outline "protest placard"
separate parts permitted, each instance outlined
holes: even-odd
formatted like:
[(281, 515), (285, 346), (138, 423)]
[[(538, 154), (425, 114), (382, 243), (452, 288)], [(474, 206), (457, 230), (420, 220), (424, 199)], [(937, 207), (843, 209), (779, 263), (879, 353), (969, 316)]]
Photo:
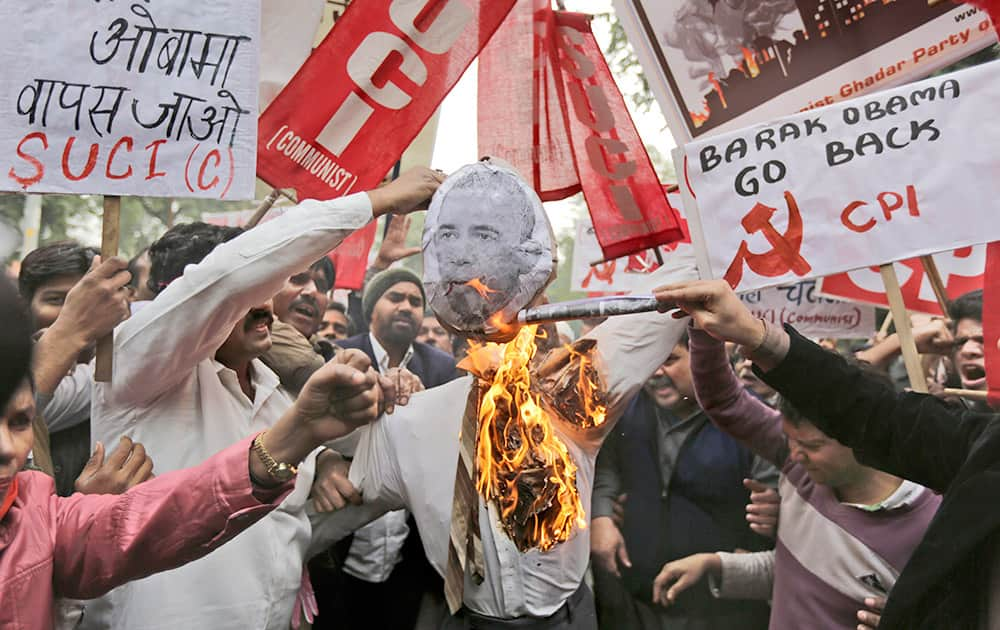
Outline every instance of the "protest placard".
[(253, 198), (255, 176), (259, 3), (252, 0), (118, 2), (36, 0), (31, 2), (0, 1), (0, 50), (5, 68), (0, 84), (0, 189), (35, 192), (223, 198)]
[[(986, 259), (986, 245), (980, 245), (961, 248), (933, 256), (941, 275), (947, 297), (954, 299), (970, 291), (983, 288), (983, 277)], [(821, 278), (817, 284), (817, 290), (821, 295), (857, 302), (867, 303), (888, 308), (889, 303), (878, 268), (867, 267)], [(936, 297), (929, 277), (919, 259), (910, 259), (894, 263), (900, 282), (903, 299), (908, 310), (940, 316), (944, 314)]]
[(740, 298), (754, 316), (778, 325), (791, 324), (803, 335), (816, 338), (868, 338), (875, 332), (875, 308), (871, 306), (834, 300), (820, 296), (817, 290), (815, 281), (804, 281), (792, 285), (763, 289), (740, 294)]
[[(694, 277), (693, 271), (695, 267), (694, 252), (686, 221), (680, 215), (679, 223), (684, 236), (680, 242), (659, 246), (660, 258), (651, 250), (603, 262), (603, 254), (589, 218), (581, 219), (576, 226), (576, 237), (573, 244), (573, 256), (571, 268), (571, 290), (593, 293), (650, 292), (648, 275), (662, 267), (677, 270), (676, 281), (686, 280)], [(666, 194), (670, 206), (678, 209), (682, 207), (680, 192)]]
[(987, 13), (969, 5), (915, 0), (909, 2), (798, 0), (791, 2), (696, 2), (692, 0), (615, 0), (614, 6), (641, 63), (651, 87), (678, 142), (730, 130), (917, 80), (996, 41)]
[(992, 117), (1000, 91), (1000, 63), (994, 62), (839, 104), (688, 144), (678, 168), (697, 209), (702, 239), (695, 239), (703, 277), (724, 278), (739, 291), (779, 285), (1000, 239), (1000, 222), (993, 220), (986, 200), (998, 198), (1000, 190), (997, 155), (988, 151), (969, 151), (972, 146), (996, 146), (1000, 139), (1000, 125), (980, 124)]

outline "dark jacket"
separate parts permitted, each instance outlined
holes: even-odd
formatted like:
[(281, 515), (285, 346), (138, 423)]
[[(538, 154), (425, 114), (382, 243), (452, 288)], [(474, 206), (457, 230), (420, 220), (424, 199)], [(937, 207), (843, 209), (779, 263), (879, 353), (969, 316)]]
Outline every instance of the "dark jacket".
[[(429, 389), (448, 382), (460, 375), (456, 368), (455, 359), (450, 355), (427, 344), (414, 341), (413, 345), (414, 353), (406, 368), (421, 380), (425, 388)], [(336, 342), (336, 346), (346, 349), (360, 349), (371, 359), (375, 370), (379, 370), (375, 357), (369, 333), (364, 333)]]
[(933, 396), (913, 393), (898, 394), (889, 387), (866, 377), (858, 367), (808, 341), (786, 325), (791, 338), (790, 352), (780, 365), (769, 372), (754, 371), (820, 428), (852, 449), (860, 462), (921, 484), (944, 495), (940, 508), (893, 588), (879, 626), (880, 630), (926, 629), (978, 630), (987, 613), (990, 568), (996, 559), (995, 552), (1000, 524), (1000, 415), (955, 410)]
[[(621, 479), (621, 489), (626, 495), (623, 535), (632, 557), (632, 567), (622, 572), (625, 585), (634, 597), (651, 603), (653, 580), (665, 563), (700, 552), (731, 551), (740, 548), (756, 551), (771, 547), (769, 541), (753, 533), (746, 524), (745, 508), (750, 496), (741, 481), (753, 476), (754, 454), (710, 423), (703, 413), (688, 421), (695, 423), (685, 440), (670, 474), (669, 488), (663, 488), (655, 403), (645, 391), (640, 391), (603, 446), (602, 451), (614, 449)], [(677, 614), (725, 616), (731, 623), (740, 620), (740, 627), (766, 627), (768, 611), (766, 603), (713, 599), (705, 586), (684, 591), (670, 611)]]

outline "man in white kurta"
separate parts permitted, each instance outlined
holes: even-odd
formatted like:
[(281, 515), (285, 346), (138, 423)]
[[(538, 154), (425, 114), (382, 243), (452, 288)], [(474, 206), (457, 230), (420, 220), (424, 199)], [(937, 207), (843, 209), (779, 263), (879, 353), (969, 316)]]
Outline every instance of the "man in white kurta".
[[(214, 249), (116, 330), (113, 381), (95, 384), (92, 418), (93, 438), (112, 445), (124, 434), (147, 446), (158, 474), (193, 466), (229, 444), (272, 426), (291, 403), (274, 373), (257, 358), (251, 362), (253, 401), (243, 392), (235, 372), (214, 358), (236, 323), (242, 323), (250, 309), (269, 300), (288, 278), (327, 253), (354, 231), (386, 211), (406, 212), (430, 196), (441, 177), (422, 168), (415, 178), (408, 174), (383, 189), (325, 202), (308, 201)], [(96, 609), (100, 620), (84, 620), (92, 627), (109, 627), (122, 630), (149, 630), (161, 628), (287, 630), (302, 581), (304, 556), (312, 534), (305, 507), (314, 476), (315, 454), (300, 466), (295, 488), (278, 509), (222, 549), (192, 564), (114, 589)], [(197, 519), (197, 513), (181, 517)]]
[[(469, 376), (412, 396), (408, 405), (362, 429), (349, 476), (365, 498), (365, 506), (347, 508), (317, 527), (327, 538), (344, 535), (378, 510), (407, 509), (414, 513), (428, 558), (440, 574), (445, 575), (460, 427), (473, 377)], [(485, 581), (478, 585), (466, 574), (463, 606), (475, 613), (496, 618), (547, 617), (558, 611), (580, 587), (589, 559), (589, 529), (577, 530), (570, 539), (546, 552), (532, 550), (522, 554), (504, 532), (495, 506), (480, 499), (479, 518), (485, 562)], [(555, 431), (565, 444), (578, 468), (576, 482), (584, 510), (589, 515), (597, 451), (635, 394), (663, 362), (682, 335), (687, 322), (659, 313), (615, 317), (586, 335), (595, 339), (608, 393), (608, 419), (599, 427), (583, 430), (557, 419)], [(672, 271), (671, 278), (696, 276), (693, 268)]]

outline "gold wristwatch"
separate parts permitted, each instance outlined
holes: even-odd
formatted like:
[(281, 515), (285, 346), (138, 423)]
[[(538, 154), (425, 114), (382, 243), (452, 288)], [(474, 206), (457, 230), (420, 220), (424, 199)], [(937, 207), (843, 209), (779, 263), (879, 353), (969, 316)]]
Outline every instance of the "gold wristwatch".
[(289, 481), (297, 472), (297, 466), (282, 462), (277, 462), (266, 449), (263, 444), (262, 439), (266, 432), (261, 432), (254, 440), (252, 444), (252, 450), (259, 458), (265, 466), (268, 473), (273, 479), (282, 483)]

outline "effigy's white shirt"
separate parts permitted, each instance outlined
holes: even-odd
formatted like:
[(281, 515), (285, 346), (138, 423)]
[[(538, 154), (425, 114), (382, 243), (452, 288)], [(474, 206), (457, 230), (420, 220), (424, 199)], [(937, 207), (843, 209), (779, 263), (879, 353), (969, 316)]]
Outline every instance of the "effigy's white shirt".
[[(349, 477), (362, 492), (366, 505), (340, 511), (319, 527), (324, 537), (338, 538), (377, 512), (406, 507), (414, 514), (429, 561), (442, 576), (445, 571), (461, 422), (473, 377), (468, 376), (412, 396), (407, 405), (363, 428)], [(478, 586), (467, 575), (463, 603), (476, 613), (503, 618), (552, 615), (579, 588), (590, 557), (589, 529), (579, 530), (567, 541), (546, 552), (534, 550), (522, 554), (502, 530), (495, 507), (480, 500), (479, 518), (485, 561), (485, 581)], [(633, 396), (668, 356), (684, 332), (687, 320), (676, 320), (665, 314), (654, 313), (613, 318), (587, 335), (596, 340), (610, 399), (606, 423), (585, 431), (558, 420), (555, 428), (577, 466), (577, 485), (585, 512), (590, 513), (596, 455), (605, 436), (610, 432)]]
[[(159, 474), (192, 466), (233, 443), (273, 425), (292, 403), (272, 371), (257, 359), (252, 365), (255, 394), (253, 402), (242, 392), (235, 372), (214, 360), (215, 353), (249, 309), (270, 299), (290, 276), (307, 267), (372, 218), (369, 197), (364, 193), (326, 202), (306, 201), (216, 249), (199, 264), (193, 265), (155, 299), (118, 327), (115, 334), (113, 382), (95, 384), (92, 414), (92, 437), (112, 449), (122, 434), (144, 444)], [(145, 630), (165, 628), (259, 629), (287, 630), (301, 581), (303, 560), (312, 534), (305, 507), (315, 471), (312, 455), (300, 468), (295, 489), (276, 510), (217, 551), (194, 563), (116, 588), (85, 616), (87, 627)], [(178, 514), (178, 519), (197, 519), (199, 514)]]

